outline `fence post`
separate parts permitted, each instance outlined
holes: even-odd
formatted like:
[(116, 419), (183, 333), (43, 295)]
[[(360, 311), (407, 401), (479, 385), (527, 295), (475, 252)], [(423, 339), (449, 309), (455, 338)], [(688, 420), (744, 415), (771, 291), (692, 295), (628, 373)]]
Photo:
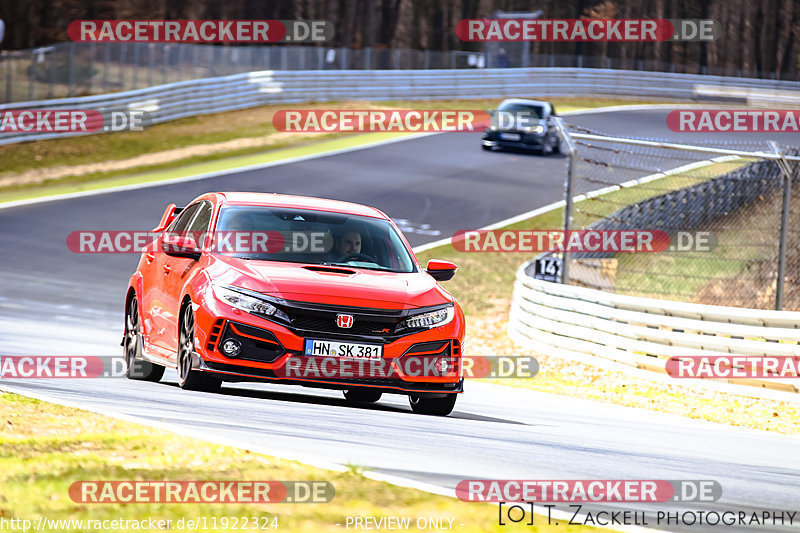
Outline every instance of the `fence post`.
[(169, 45), (164, 45), (161, 50), (163, 59), (162, 60), (162, 83), (165, 84), (168, 82), (168, 59)]
[(75, 43), (71, 41), (68, 45), (68, 96), (73, 96), (74, 92), (74, 49)]
[[(183, 81), (184, 65), (184, 57), (185, 47), (188, 45), (182, 44), (177, 44), (178, 52), (178, 81)], [(252, 70), (255, 70), (255, 67), (253, 66)]]
[(12, 94), (12, 63), (11, 54), (9, 53), (3, 58), (3, 62), (5, 66), (6, 72), (5, 103), (11, 103), (13, 95)]
[[(572, 221), (573, 197), (573, 184), (575, 173), (577, 153), (576, 146), (565, 125), (561, 117), (555, 117), (555, 123), (563, 144), (561, 151), (567, 154), (569, 159), (568, 166), (568, 170), (565, 182), (565, 203), (563, 224), (566, 238), (566, 232), (570, 230)], [(565, 250), (562, 254), (561, 283), (568, 284), (568, 260), (567, 253)]]
[(155, 68), (155, 58), (154, 56), (155, 52), (153, 43), (148, 43), (148, 58), (147, 81), (147, 86), (153, 86), (153, 71)]
[(56, 51), (54, 50), (48, 57), (48, 99), (52, 99), (54, 95), (55, 77), (55, 59)]
[[(783, 201), (782, 206), (779, 251), (775, 309), (782, 310), (783, 306), (787, 233), (789, 220), (792, 170), (786, 159), (782, 157), (782, 159), (776, 160), (784, 176), (783, 185)], [(783, 156), (783, 152), (774, 141), (769, 141), (770, 150), (777, 155)]]
[(110, 51), (111, 43), (104, 43), (103, 48), (104, 53), (103, 60), (104, 61), (102, 85), (104, 93), (108, 91), (109, 61), (110, 63)]
[(119, 75), (119, 89), (123, 91), (126, 90), (125, 81), (125, 69), (127, 62), (127, 51), (128, 47), (127, 43), (120, 43)]
[(34, 92), (35, 74), (34, 70), (35, 62), (35, 54), (32, 50), (29, 59), (29, 81), (28, 100), (31, 101), (34, 99)]

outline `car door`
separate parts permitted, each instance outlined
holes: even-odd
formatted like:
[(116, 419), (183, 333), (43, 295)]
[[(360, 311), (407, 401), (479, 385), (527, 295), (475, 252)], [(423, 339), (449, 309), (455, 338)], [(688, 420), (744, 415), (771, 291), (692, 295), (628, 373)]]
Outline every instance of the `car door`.
[(195, 203), (184, 209), (178, 217), (161, 235), (154, 244), (154, 251), (146, 257), (147, 271), (142, 275), (148, 278), (148, 288), (143, 295), (143, 305), (149, 321), (147, 343), (155, 347), (159, 355), (169, 357), (170, 354), (161, 352), (170, 344), (166, 338), (169, 334), (168, 329), (170, 322), (167, 316), (170, 311), (167, 285), (169, 281), (170, 262), (172, 258), (165, 253), (162, 248), (165, 235), (185, 232), (200, 208), (200, 203)]
[[(177, 361), (178, 324), (183, 287), (204, 258), (197, 260), (191, 258), (170, 256), (163, 254), (166, 260), (162, 267), (163, 275), (163, 300), (167, 311), (163, 314), (165, 333), (162, 339), (164, 348), (169, 351), (170, 357)], [(200, 246), (200, 236), (208, 231), (213, 209), (211, 202), (207, 201), (198, 202), (198, 209), (185, 230)]]

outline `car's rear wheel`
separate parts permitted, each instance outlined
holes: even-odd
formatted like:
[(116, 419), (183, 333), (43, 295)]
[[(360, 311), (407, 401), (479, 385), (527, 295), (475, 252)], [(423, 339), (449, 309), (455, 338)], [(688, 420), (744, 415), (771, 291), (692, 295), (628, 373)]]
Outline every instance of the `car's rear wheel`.
[(357, 389), (350, 389), (343, 391), (345, 399), (349, 402), (358, 403), (373, 403), (378, 401), (382, 395), (381, 391), (377, 390), (356, 388)]
[(157, 382), (162, 378), (165, 368), (162, 366), (151, 363), (142, 359), (142, 340), (140, 330), (138, 304), (135, 294), (130, 299), (126, 311), (126, 321), (125, 338), (123, 348), (123, 352), (125, 357), (126, 367), (125, 375), (129, 379)]
[(446, 396), (433, 398), (429, 397), (424, 397), (409, 395), (409, 402), (413, 412), (419, 414), (442, 416), (448, 416), (452, 411), (457, 399), (457, 394), (447, 394)]
[(203, 373), (192, 369), (192, 360), (195, 350), (194, 339), (195, 327), (194, 316), (190, 302), (181, 312), (178, 341), (178, 384), (182, 389), (209, 392), (217, 392), (221, 386), (221, 380), (214, 378)]

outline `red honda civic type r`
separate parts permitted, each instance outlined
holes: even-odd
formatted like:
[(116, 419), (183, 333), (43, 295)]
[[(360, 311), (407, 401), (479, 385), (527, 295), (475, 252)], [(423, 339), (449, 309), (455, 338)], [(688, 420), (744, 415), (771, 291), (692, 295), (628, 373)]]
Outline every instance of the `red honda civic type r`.
[(129, 379), (160, 381), (165, 367), (176, 368), (181, 388), (216, 392), (223, 381), (265, 381), (343, 390), (346, 399), (356, 403), (377, 402), (383, 393), (407, 394), (414, 413), (449, 415), (463, 386), (461, 348), (465, 332), (464, 314), (452, 295), (437, 283), (451, 279), (457, 268), (450, 262), (431, 260), (423, 270), (398, 227), (382, 211), (362, 205), (315, 198), (262, 193), (220, 192), (200, 196), (183, 209), (170, 204), (155, 231), (157, 238), (144, 249), (136, 271), (130, 278), (125, 304), (125, 333), (122, 341)]

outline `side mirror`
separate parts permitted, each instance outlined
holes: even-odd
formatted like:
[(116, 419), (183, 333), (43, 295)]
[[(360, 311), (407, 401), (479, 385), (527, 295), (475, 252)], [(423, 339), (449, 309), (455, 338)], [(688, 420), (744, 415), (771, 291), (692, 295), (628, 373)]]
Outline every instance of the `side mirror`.
[(162, 243), (162, 250), (168, 255), (176, 257), (181, 257), (190, 258), (196, 260), (200, 258), (202, 254), (194, 238), (187, 236), (165, 236)]
[(447, 281), (453, 278), (457, 270), (457, 266), (451, 262), (433, 259), (428, 262), (426, 268), (427, 273), (431, 275), (436, 281)]

